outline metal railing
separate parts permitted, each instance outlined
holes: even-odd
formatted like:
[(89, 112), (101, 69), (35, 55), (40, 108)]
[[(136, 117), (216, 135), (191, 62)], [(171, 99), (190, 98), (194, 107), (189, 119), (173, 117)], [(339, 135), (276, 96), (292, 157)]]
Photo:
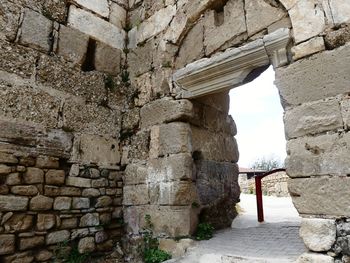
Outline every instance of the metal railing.
[(255, 178), (256, 198), (257, 202), (257, 212), (258, 222), (264, 222), (263, 200), (262, 195), (262, 184), (261, 182), (263, 178), (269, 175), (279, 172), (284, 172), (287, 170), (283, 168), (278, 168), (280, 169), (275, 169), (260, 175), (257, 175), (253, 178)]

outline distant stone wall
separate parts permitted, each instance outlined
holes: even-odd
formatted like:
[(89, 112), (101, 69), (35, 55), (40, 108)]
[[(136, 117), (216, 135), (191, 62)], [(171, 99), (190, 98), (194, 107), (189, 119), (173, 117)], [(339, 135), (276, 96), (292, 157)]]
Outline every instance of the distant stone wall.
[[(268, 176), (262, 179), (262, 191), (264, 195), (274, 196), (281, 197), (289, 197), (290, 195), (288, 191), (288, 180), (289, 178), (285, 172), (280, 172)], [(238, 181), (240, 186), (241, 192), (247, 194), (251, 194), (256, 193), (255, 184), (255, 178), (247, 179), (247, 175), (241, 174)]]

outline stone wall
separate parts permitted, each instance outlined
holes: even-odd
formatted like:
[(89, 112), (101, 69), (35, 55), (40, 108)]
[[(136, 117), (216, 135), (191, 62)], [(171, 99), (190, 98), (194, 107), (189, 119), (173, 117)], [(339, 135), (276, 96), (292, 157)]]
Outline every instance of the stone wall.
[[(0, 148), (4, 160), (0, 160), (3, 168), (1, 221), (5, 224), (17, 217), (33, 218), (26, 231), (10, 230), (8, 226), (0, 229), (8, 249), (2, 252), (1, 259), (12, 261), (12, 256), (33, 261), (39, 250), (45, 247), (47, 259), (56, 246), (46, 245), (53, 232), (63, 231), (65, 239), (74, 239), (83, 250), (98, 251), (100, 240), (110, 252), (118, 248), (115, 244), (121, 237), (121, 217), (125, 221), (127, 261), (138, 262), (134, 257), (146, 214), (150, 215), (157, 235), (174, 237), (192, 235), (199, 220), (210, 220), (218, 227), (226, 226), (234, 216), (233, 204), (238, 200), (237, 166), (238, 152), (235, 139), (236, 129), (234, 122), (228, 115), (229, 100), (227, 91), (198, 98), (183, 99), (181, 87), (172, 81), (174, 72), (197, 60), (210, 61), (226, 50), (231, 52), (243, 50), (249, 42), (253, 48), (259, 42), (276, 68), (276, 81), (285, 111), (285, 123), (288, 148), (287, 172), (292, 178), (289, 188), (295, 204), (301, 216), (321, 219), (309, 219), (316, 226), (319, 221), (340, 225), (348, 217), (347, 180), (348, 94), (349, 19), (350, 7), (348, 3), (338, 0), (223, 0), (173, 1), (129, 0), (20, 1), (6, 0), (0, 3), (0, 119), (1, 123)], [(268, 49), (265, 36), (280, 28), (290, 28), (292, 40), (286, 50)], [(307, 254), (300, 261), (321, 256), (332, 262), (332, 255), (338, 260), (347, 253), (339, 244), (335, 254), (325, 255), (330, 245), (318, 250), (308, 245), (310, 249), (323, 255)], [(52, 229), (41, 231), (36, 228), (39, 214), (59, 215)], [(86, 218), (98, 225), (89, 226), (87, 236), (75, 238), (74, 231), (82, 229)], [(38, 199), (47, 200), (45, 210), (36, 210), (30, 205)], [(249, 73), (242, 83), (255, 79), (267, 64)], [(56, 165), (41, 168), (40, 159), (56, 159)], [(55, 207), (77, 206), (77, 199), (85, 208), (58, 211)], [(27, 183), (27, 174), (34, 169), (37, 174), (33, 183)], [(63, 221), (76, 221), (77, 227), (61, 227)], [(322, 240), (315, 226), (303, 238), (314, 235)], [(60, 174), (61, 180), (52, 185), (52, 173)], [(110, 225), (100, 225), (104, 217), (112, 217)], [(20, 246), (27, 243), (32, 237), (37, 247)], [(32, 162), (23, 164), (22, 158), (30, 158)], [(7, 184), (8, 180), (17, 180), (17, 185)], [(22, 202), (6, 202), (12, 198)], [(345, 236), (337, 233), (337, 241)], [(123, 203), (123, 215), (119, 212)], [(22, 205), (17, 212), (17, 203)]]
[(123, 172), (120, 165), (121, 157), (119, 143), (123, 109), (127, 108), (132, 92), (128, 85), (125, 70), (125, 35), (126, 6), (123, 2), (91, 1), (20, 1), (4, 0), (0, 4), (0, 192), (0, 262), (50, 262), (77, 252), (91, 256), (106, 256), (106, 260), (122, 258), (119, 247), (123, 232), (122, 194), (123, 188)]
[[(264, 195), (268, 195), (280, 197), (289, 197), (290, 195), (288, 189), (288, 179), (289, 179), (288, 175), (284, 172), (277, 172), (279, 173), (272, 174), (262, 179), (262, 191)], [(242, 193), (249, 194), (254, 194), (256, 193), (255, 184), (255, 178), (247, 179), (247, 175), (243, 174), (239, 174), (239, 185)]]

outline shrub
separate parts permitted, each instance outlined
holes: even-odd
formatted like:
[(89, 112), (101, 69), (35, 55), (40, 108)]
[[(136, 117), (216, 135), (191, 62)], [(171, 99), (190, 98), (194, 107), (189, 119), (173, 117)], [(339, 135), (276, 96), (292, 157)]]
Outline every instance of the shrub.
[(197, 229), (196, 234), (195, 236), (196, 240), (207, 240), (213, 237), (213, 235), (214, 227), (209, 223), (199, 223)]

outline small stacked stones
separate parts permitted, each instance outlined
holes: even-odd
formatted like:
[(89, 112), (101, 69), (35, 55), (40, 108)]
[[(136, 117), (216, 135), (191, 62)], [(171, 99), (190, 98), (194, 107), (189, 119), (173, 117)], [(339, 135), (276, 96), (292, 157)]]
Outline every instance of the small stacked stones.
[(45, 156), (31, 157), (18, 157), (5, 153), (0, 153), (0, 262), (16, 262), (45, 262), (54, 257), (59, 244), (63, 242), (74, 242), (77, 246), (79, 253), (105, 252), (111, 252), (114, 248), (115, 241), (119, 241), (122, 235), (122, 175), (117, 167), (107, 169), (95, 166), (81, 166), (77, 164), (69, 165), (65, 162), (57, 158)]

